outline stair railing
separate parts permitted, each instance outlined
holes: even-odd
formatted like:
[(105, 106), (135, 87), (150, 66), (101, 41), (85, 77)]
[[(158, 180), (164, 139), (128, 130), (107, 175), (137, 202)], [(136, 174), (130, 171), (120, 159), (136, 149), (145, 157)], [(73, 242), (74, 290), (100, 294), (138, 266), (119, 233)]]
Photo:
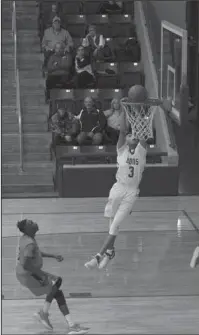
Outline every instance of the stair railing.
[(14, 42), (14, 69), (15, 73), (16, 91), (16, 112), (18, 116), (19, 132), (19, 147), (20, 155), (19, 168), (20, 172), (23, 172), (23, 137), (22, 122), (21, 103), (20, 84), (19, 74), (18, 61), (17, 39), (17, 29), (16, 10), (16, 1), (13, 1), (12, 20), (12, 30)]

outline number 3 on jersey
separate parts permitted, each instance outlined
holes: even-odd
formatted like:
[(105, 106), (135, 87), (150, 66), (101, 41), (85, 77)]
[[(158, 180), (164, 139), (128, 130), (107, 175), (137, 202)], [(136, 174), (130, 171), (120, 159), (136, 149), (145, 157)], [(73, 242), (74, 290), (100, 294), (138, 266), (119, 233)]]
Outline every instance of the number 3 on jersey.
[(129, 166), (129, 172), (128, 176), (129, 178), (133, 178), (134, 174), (134, 166)]

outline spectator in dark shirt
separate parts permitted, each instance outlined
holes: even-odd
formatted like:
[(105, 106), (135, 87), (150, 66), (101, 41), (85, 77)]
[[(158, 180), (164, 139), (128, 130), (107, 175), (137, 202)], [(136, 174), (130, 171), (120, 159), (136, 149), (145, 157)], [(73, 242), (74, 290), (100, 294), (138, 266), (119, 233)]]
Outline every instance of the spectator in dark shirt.
[(65, 143), (71, 144), (75, 143), (75, 140), (80, 128), (80, 126), (79, 122), (75, 117), (70, 110), (66, 110), (61, 108), (57, 110), (57, 111), (52, 117), (50, 123), (50, 127), (51, 131), (55, 134), (54, 139), (54, 144), (58, 144)]
[(80, 145), (92, 143), (94, 145), (99, 145), (102, 143), (104, 130), (106, 125), (106, 118), (103, 112), (99, 111), (95, 106), (93, 99), (90, 97), (86, 97), (84, 101), (84, 107), (76, 118), (80, 121), (80, 126), (81, 128), (80, 133), (77, 137), (77, 140)]
[(55, 52), (54, 54), (50, 56), (47, 66), (47, 78), (46, 83), (47, 95), (46, 97), (48, 100), (49, 96), (49, 90), (58, 86), (60, 88), (65, 88), (66, 85), (69, 80), (71, 72), (72, 64), (72, 57), (69, 53), (65, 54), (64, 53), (64, 48), (62, 44), (58, 42), (55, 46)]
[(42, 47), (44, 54), (44, 68), (46, 66), (50, 56), (54, 53), (55, 45), (59, 42), (63, 44), (64, 46), (64, 53), (66, 53), (71, 54), (73, 46), (73, 41), (71, 36), (68, 31), (62, 28), (61, 27), (61, 20), (59, 17), (55, 16), (52, 21), (52, 27), (49, 28), (45, 30), (44, 35), (42, 42)]
[(121, 1), (111, 0), (113, 1), (105, 1), (100, 4), (99, 8), (97, 13), (100, 14), (121, 14), (123, 11), (123, 2)]
[(80, 46), (77, 51), (77, 54), (75, 58), (75, 62), (76, 82), (76, 86), (79, 88), (85, 88), (87, 87), (95, 84), (95, 79), (92, 68), (91, 61), (89, 56), (85, 54), (85, 48), (82, 46)]

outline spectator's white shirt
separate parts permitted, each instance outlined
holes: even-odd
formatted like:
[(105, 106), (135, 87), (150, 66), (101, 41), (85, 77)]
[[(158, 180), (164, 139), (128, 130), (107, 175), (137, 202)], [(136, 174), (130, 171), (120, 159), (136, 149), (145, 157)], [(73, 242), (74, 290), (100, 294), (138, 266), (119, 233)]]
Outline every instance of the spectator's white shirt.
[(104, 111), (104, 113), (107, 119), (107, 122), (108, 126), (114, 129), (119, 130), (120, 128), (120, 110), (115, 110), (113, 113), (112, 110), (106, 110), (108, 111)]

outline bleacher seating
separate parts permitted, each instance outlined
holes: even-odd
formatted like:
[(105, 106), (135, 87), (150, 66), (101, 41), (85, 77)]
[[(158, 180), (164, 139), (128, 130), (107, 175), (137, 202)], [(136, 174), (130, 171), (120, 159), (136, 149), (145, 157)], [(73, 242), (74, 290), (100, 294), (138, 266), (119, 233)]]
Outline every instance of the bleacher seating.
[[(52, 89), (50, 93), (49, 112), (49, 121), (52, 116), (60, 108), (70, 109), (77, 116), (83, 107), (85, 97), (92, 97), (96, 106), (99, 110), (104, 111), (110, 108), (111, 101), (115, 98), (120, 99), (127, 95), (129, 87), (135, 84), (144, 84), (144, 77), (142, 67), (140, 61), (141, 57), (141, 53), (133, 18), (133, 2), (124, 1), (120, 14), (107, 15), (99, 12), (101, 1), (63, 1), (58, 2), (61, 10), (62, 27), (68, 30), (73, 39), (75, 51), (81, 44), (83, 39), (87, 33), (88, 24), (95, 24), (98, 33), (103, 35), (109, 54), (102, 60), (95, 61), (94, 69), (96, 77), (96, 86), (88, 89), (79, 89), (73, 85), (73, 82), (67, 84), (65, 89)], [(51, 145), (53, 159), (57, 161), (63, 160), (71, 164), (83, 164), (116, 163), (116, 153), (115, 146), (107, 145), (104, 141), (103, 145), (98, 147), (94, 146), (81, 147), (63, 144), (57, 145)], [(52, 1), (46, 1), (44, 0), (40, 6), (40, 24), (42, 19), (43, 20), (39, 27), (41, 37), (44, 31), (49, 25), (48, 14), (44, 15), (51, 10)], [(150, 162), (155, 161), (154, 158)]]

